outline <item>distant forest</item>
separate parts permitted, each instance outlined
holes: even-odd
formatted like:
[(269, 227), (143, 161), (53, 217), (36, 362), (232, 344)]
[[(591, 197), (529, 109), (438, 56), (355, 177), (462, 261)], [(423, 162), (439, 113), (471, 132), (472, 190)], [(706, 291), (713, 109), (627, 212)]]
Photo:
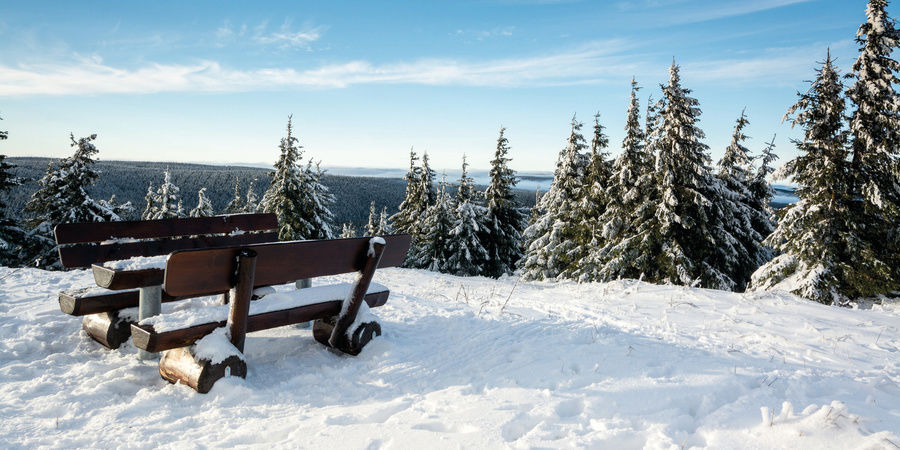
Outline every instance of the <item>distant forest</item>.
[[(163, 171), (168, 167), (174, 184), (180, 188), (185, 211), (196, 206), (198, 191), (204, 187), (216, 211), (220, 213), (234, 196), (234, 185), (238, 181), (241, 195), (245, 196), (250, 182), (255, 179), (254, 190), (260, 199), (268, 186), (270, 169), (238, 166), (221, 166), (197, 164), (123, 161), (100, 161), (95, 166), (101, 174), (96, 185), (88, 190), (95, 199), (108, 199), (115, 194), (117, 203), (131, 202), (135, 209), (126, 219), (137, 220), (144, 206), (148, 186), (151, 182), (156, 186), (163, 182)], [(366, 223), (370, 202), (375, 201), (377, 212), (385, 206), (392, 215), (404, 198), (406, 183), (402, 178), (391, 178), (331, 175), (326, 174), (323, 179), (324, 183), (337, 198), (332, 210), (335, 216), (335, 233), (340, 232), (341, 223), (351, 222), (360, 229)], [(15, 165), (14, 174), (27, 180), (23, 185), (10, 188), (7, 195), (8, 213), (15, 218), (21, 219), (24, 205), (37, 189), (37, 181), (45, 174), (48, 164), (56, 159), (32, 157), (9, 157), (6, 162)], [(517, 190), (516, 195), (521, 205), (529, 208), (534, 206), (534, 191)]]

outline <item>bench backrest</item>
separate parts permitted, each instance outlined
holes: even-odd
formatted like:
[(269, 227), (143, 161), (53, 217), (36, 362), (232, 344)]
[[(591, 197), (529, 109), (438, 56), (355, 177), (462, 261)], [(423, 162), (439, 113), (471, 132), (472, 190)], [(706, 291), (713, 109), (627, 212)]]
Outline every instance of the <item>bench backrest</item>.
[[(241, 247), (177, 251), (171, 254), (167, 261), (163, 288), (169, 296), (189, 296), (210, 295), (225, 292), (234, 286), (234, 276), (237, 254), (241, 248), (249, 248), (257, 252), (254, 286), (263, 286), (287, 283), (301, 279), (359, 271), (365, 262), (371, 237), (345, 239), (301, 241), (249, 245)], [(378, 268), (399, 266), (404, 261), (411, 242), (411, 236), (407, 234), (383, 236), (386, 244)]]
[(217, 247), (277, 241), (277, 217), (273, 214), (239, 214), (223, 216), (134, 221), (75, 223), (60, 224), (54, 229), (62, 266), (71, 268), (87, 267), (95, 263), (132, 258), (138, 256), (157, 256), (184, 249)]

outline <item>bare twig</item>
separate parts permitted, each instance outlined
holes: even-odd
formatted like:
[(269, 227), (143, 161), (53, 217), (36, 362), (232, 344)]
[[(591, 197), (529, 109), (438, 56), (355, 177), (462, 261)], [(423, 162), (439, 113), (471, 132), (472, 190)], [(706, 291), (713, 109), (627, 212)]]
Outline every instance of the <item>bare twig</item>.
[(517, 279), (506, 300), (500, 310), (502, 312), (503, 312), (510, 300), (512, 296), (512, 295), (516, 288), (518, 284), (519, 280)]

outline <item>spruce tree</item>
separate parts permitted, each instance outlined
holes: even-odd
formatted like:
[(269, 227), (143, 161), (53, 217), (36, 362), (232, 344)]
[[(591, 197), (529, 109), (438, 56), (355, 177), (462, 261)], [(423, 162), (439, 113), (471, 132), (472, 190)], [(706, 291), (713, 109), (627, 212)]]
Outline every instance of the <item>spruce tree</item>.
[(257, 180), (258, 179), (253, 179), (249, 184), (247, 192), (245, 197), (245, 201), (243, 207), (241, 208), (241, 212), (248, 213), (254, 213), (258, 212), (259, 208), (259, 199), (256, 193), (255, 194), (254, 186)]
[(333, 217), (329, 209), (335, 198), (321, 182), (322, 171), (317, 164), (314, 169), (310, 160), (305, 167), (301, 165), (302, 151), (298, 139), (292, 135), (292, 116), (289, 115), (285, 137), (281, 139), (279, 160), (275, 163), (270, 184), (261, 201), (260, 208), (263, 212), (275, 214), (279, 220), (279, 240), (326, 239), (333, 236), (330, 223)]
[[(603, 262), (597, 274), (597, 280), (607, 281), (623, 278), (639, 279), (645, 272), (651, 273), (655, 271), (655, 261), (651, 252), (656, 250), (657, 240), (653, 232), (654, 216), (657, 194), (654, 178), (654, 159), (645, 146), (645, 131), (641, 128), (638, 96), (639, 86), (633, 78), (629, 104), (626, 115), (625, 137), (622, 144), (622, 152), (615, 160), (607, 194), (608, 202), (606, 209), (598, 222), (603, 225), (602, 234), (604, 245), (590, 257)], [(656, 120), (652, 118), (647, 123)]]
[(208, 217), (215, 216), (215, 212), (209, 199), (206, 194), (207, 187), (202, 187), (198, 192), (198, 203), (196, 207), (189, 212), (189, 217)]
[(379, 222), (379, 217), (376, 212), (375, 204), (374, 199), (370, 204), (368, 220), (365, 229), (366, 236), (378, 236), (380, 231)]
[(450, 254), (450, 242), (453, 238), (454, 223), (456, 219), (452, 201), (447, 191), (446, 174), (441, 181), (435, 203), (428, 208), (422, 220), (422, 239), (421, 244), (416, 250), (416, 254), (412, 256), (414, 266), (440, 272), (448, 271), (448, 261)]
[(152, 201), (151, 214), (144, 219), (164, 219), (185, 217), (185, 214), (180, 194), (180, 188), (171, 181), (171, 176), (170, 172), (167, 168), (164, 172), (164, 181), (152, 196)]
[(236, 177), (235, 179), (234, 194), (231, 200), (226, 206), (224, 210), (224, 214), (237, 214), (241, 213), (244, 209), (244, 200), (240, 193), (239, 179)]
[(53, 235), (54, 226), (62, 223), (95, 222), (121, 220), (120, 215), (131, 211), (131, 204), (117, 205), (112, 201), (94, 200), (86, 190), (95, 183), (100, 174), (92, 165), (96, 162), (91, 158), (99, 151), (93, 143), (96, 138), (96, 134), (76, 140), (70, 133), (71, 146), (75, 148), (73, 156), (64, 159), (55, 166), (49, 163), (46, 175), (38, 181), (39, 188), (32, 196), (25, 207), (29, 229), (26, 239), (24, 252), (27, 263), (50, 269), (61, 268)]
[(717, 235), (721, 230), (717, 228), (712, 216), (715, 187), (709, 163), (708, 147), (700, 141), (706, 136), (697, 125), (700, 116), (699, 102), (689, 95), (692, 90), (682, 87), (679, 72), (679, 66), (673, 61), (670, 71), (669, 83), (663, 87), (664, 103), (660, 112), (661, 123), (654, 144), (657, 153), (656, 180), (661, 200), (655, 211), (656, 229), (660, 239), (660, 250), (656, 255), (656, 273), (645, 273), (649, 281), (674, 284), (691, 285), (699, 281), (700, 285), (708, 288), (733, 289), (734, 282), (721, 264), (722, 254), (728, 250), (718, 248)]
[(155, 199), (155, 193), (152, 181), (148, 185), (147, 193), (145, 195), (145, 207), (141, 215), (141, 220), (149, 220), (156, 214), (154, 197)]
[(604, 262), (599, 252), (603, 244), (602, 223), (598, 219), (604, 214), (608, 202), (607, 191), (612, 175), (613, 168), (607, 150), (609, 141), (604, 132), (604, 126), (599, 123), (599, 112), (594, 117), (593, 137), (591, 143), (591, 150), (585, 174), (585, 187), (584, 196), (580, 204), (578, 220), (579, 224), (576, 239), (576, 251), (572, 256), (575, 262), (569, 273), (565, 274), (565, 278), (572, 278), (582, 282), (586, 282), (599, 280), (599, 271)]
[(715, 219), (719, 225), (717, 238), (719, 254), (722, 258), (721, 264), (735, 284), (734, 290), (743, 291), (752, 273), (763, 263), (761, 255), (763, 237), (753, 225), (761, 223), (766, 219), (763, 211), (757, 207), (750, 189), (753, 182), (753, 175), (749, 150), (743, 143), (748, 138), (743, 132), (749, 122), (743, 110), (734, 127), (730, 144), (726, 147), (724, 155), (718, 164), (717, 178), (719, 182), (719, 189), (715, 198)]
[(344, 239), (357, 237), (356, 228), (352, 223), (347, 222), (342, 225), (342, 230), (340, 234), (339, 238)]
[(426, 201), (426, 207), (435, 204), (437, 196), (434, 184), (435, 182), (435, 171), (431, 169), (429, 162), (429, 157), (427, 151), (424, 151), (422, 158), (422, 164), (420, 180)]
[(572, 256), (576, 249), (576, 240), (579, 224), (579, 209), (584, 193), (585, 170), (587, 165), (586, 157), (583, 153), (587, 146), (581, 132), (582, 124), (572, 117), (570, 134), (566, 146), (560, 153), (554, 174), (554, 179), (548, 192), (542, 196), (536, 208), (541, 213), (524, 232), (525, 246), (525, 254), (520, 262), (524, 279), (531, 280), (556, 279), (568, 271), (577, 263)]
[[(763, 149), (759, 156), (760, 162), (751, 182), (749, 189), (751, 194), (751, 205), (757, 213), (752, 226), (763, 239), (767, 237), (775, 230), (774, 211), (770, 204), (774, 195), (774, 190), (768, 182), (768, 178), (775, 170), (771, 164), (779, 157), (774, 153), (775, 145), (775, 135), (772, 139)], [(771, 247), (762, 243), (757, 253), (758, 257), (757, 266), (760, 266), (771, 260), (774, 255)]]
[(505, 129), (501, 126), (494, 158), (491, 162), (490, 183), (485, 192), (486, 213), (481, 238), (488, 256), (485, 262), (483, 275), (496, 278), (504, 274), (510, 274), (514, 272), (518, 261), (521, 257), (520, 241), (525, 224), (525, 219), (521, 213), (513, 191), (517, 182), (515, 172), (507, 164), (512, 160), (508, 157), (509, 149), (508, 139), (504, 136)]
[(379, 217), (378, 230), (378, 235), (386, 235), (393, 234), (395, 231), (391, 225), (389, 220), (389, 216), (387, 212), (387, 206), (383, 207)]
[(843, 88), (829, 52), (809, 90), (805, 93), (798, 93), (799, 101), (789, 109), (785, 117), (794, 126), (803, 127), (804, 140), (793, 140), (801, 154), (783, 166), (781, 175), (792, 178), (799, 186), (796, 191), (799, 201), (779, 210), (779, 221), (775, 231), (765, 241), (781, 254), (752, 274), (751, 290), (784, 289), (806, 298), (828, 304), (846, 304), (849, 299), (870, 294), (867, 283), (861, 282), (866, 273), (886, 272), (885, 268), (867, 263), (875, 260), (872, 249), (864, 247), (854, 231), (851, 189), (853, 181), (849, 160), (849, 134), (843, 123), (845, 103), (842, 93)]
[(477, 203), (477, 194), (474, 187), (474, 180), (468, 176), (467, 169), (468, 165), (464, 155), (463, 159), (462, 172), (455, 201), (456, 202), (455, 215), (448, 245), (448, 256), (444, 270), (449, 273), (462, 276), (470, 276), (481, 275), (484, 270), (484, 265), (488, 255), (479, 236), (484, 225), (485, 208)]
[(897, 91), (899, 63), (890, 55), (900, 44), (900, 34), (893, 19), (887, 13), (888, 0), (869, 0), (866, 10), (867, 21), (859, 27), (856, 39), (859, 46), (859, 54), (848, 76), (854, 82), (846, 91), (848, 100), (855, 106), (849, 119), (849, 128), (851, 136), (851, 197), (858, 200), (853, 203), (852, 213), (856, 218), (855, 232), (863, 242), (857, 245), (873, 251), (865, 265), (876, 269), (867, 274), (857, 273), (861, 278), (853, 282), (862, 295), (873, 295), (891, 292), (900, 289), (900, 95)]
[[(9, 267), (18, 265), (20, 259), (19, 248), (25, 237), (25, 231), (13, 220), (7, 215), (7, 206), (3, 201), (6, 192), (9, 188), (20, 185), (22, 180), (12, 173), (13, 165), (9, 164), (5, 161), (6, 155), (0, 154), (0, 266), (5, 266)], [(4, 133), (2, 140), (6, 138)]]
[[(411, 247), (408, 255), (416, 254), (416, 248), (420, 244), (421, 238), (418, 226), (421, 218), (428, 206), (427, 194), (423, 189), (422, 176), (422, 168), (417, 164), (418, 158), (415, 151), (410, 149), (410, 168), (405, 177), (406, 183), (406, 190), (405, 197), (398, 208), (398, 212), (389, 218), (396, 232), (410, 234), (412, 238)], [(408, 256), (404, 266), (413, 268), (412, 261)]]

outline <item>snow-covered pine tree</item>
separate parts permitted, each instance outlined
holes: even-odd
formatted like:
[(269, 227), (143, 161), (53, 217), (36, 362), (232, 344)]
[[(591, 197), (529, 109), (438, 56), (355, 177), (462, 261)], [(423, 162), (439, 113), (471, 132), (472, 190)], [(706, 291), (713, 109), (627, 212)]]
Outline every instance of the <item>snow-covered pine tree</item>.
[(697, 125), (701, 111), (697, 100), (689, 96), (692, 90), (682, 87), (679, 72), (679, 67), (673, 60), (668, 84), (663, 87), (664, 104), (660, 112), (661, 123), (655, 145), (657, 153), (657, 185), (662, 199), (655, 212), (657, 231), (661, 241), (660, 252), (656, 254), (657, 273), (645, 273), (646, 280), (654, 282), (691, 285), (697, 282), (704, 287), (730, 290), (735, 284), (721, 264), (722, 250), (717, 241), (718, 230), (711, 214), (713, 206), (711, 197), (715, 195), (715, 186), (709, 163), (708, 146), (700, 141), (706, 136)]
[(180, 194), (180, 188), (171, 181), (171, 176), (170, 172), (167, 168), (164, 172), (164, 181), (152, 196), (152, 213), (145, 219), (163, 219), (185, 217), (183, 206)]
[(356, 228), (352, 223), (347, 222), (342, 225), (342, 230), (339, 236), (342, 239), (353, 238), (357, 237)]
[[(774, 190), (768, 182), (768, 178), (774, 171), (773, 162), (779, 157), (774, 153), (775, 145), (775, 134), (772, 139), (763, 149), (761, 154), (757, 157), (760, 161), (749, 186), (751, 196), (750, 205), (757, 212), (752, 226), (763, 239), (767, 237), (775, 230), (774, 211), (770, 205), (774, 195)], [(760, 243), (757, 254), (757, 268), (770, 260), (774, 255), (771, 246)]]
[(515, 172), (507, 165), (512, 159), (508, 157), (509, 147), (508, 140), (504, 135), (505, 129), (501, 126), (494, 158), (491, 162), (490, 183), (484, 194), (485, 198), (486, 213), (481, 238), (488, 256), (485, 262), (483, 275), (496, 278), (504, 274), (510, 274), (514, 272), (518, 261), (521, 257), (521, 236), (526, 223), (515, 197), (513, 190), (517, 182)]
[(325, 173), (321, 166), (321, 160), (314, 164), (310, 159), (304, 171), (305, 182), (309, 189), (309, 196), (304, 197), (306, 217), (310, 226), (306, 233), (308, 239), (330, 239), (334, 237), (334, 232), (331, 224), (334, 220), (334, 216), (330, 208), (336, 201), (334, 196), (321, 180)]
[(609, 158), (608, 146), (609, 140), (604, 131), (604, 127), (599, 120), (600, 115), (598, 111), (594, 118), (593, 137), (591, 143), (591, 151), (585, 173), (585, 191), (579, 208), (578, 231), (576, 238), (576, 249), (572, 257), (575, 263), (564, 277), (586, 282), (599, 280), (599, 272), (603, 264), (603, 259), (600, 253), (603, 243), (602, 229), (604, 225), (599, 220), (605, 211), (608, 203), (607, 192), (612, 175), (612, 162)]
[(654, 179), (654, 159), (645, 146), (645, 134), (641, 127), (638, 97), (639, 86), (633, 78), (629, 104), (626, 115), (625, 137), (622, 144), (622, 152), (615, 160), (607, 194), (609, 201), (599, 223), (603, 225), (602, 234), (604, 245), (590, 258), (600, 260), (602, 264), (598, 272), (597, 280), (607, 281), (623, 278), (639, 279), (645, 272), (651, 273), (655, 272), (655, 261), (651, 252), (656, 246), (658, 241), (653, 232), (655, 205), (658, 197)]
[(198, 192), (198, 203), (196, 207), (189, 212), (189, 217), (208, 217), (215, 216), (215, 212), (209, 199), (206, 194), (207, 187), (202, 187)]
[(25, 211), (29, 217), (27, 221), (29, 229), (24, 246), (23, 253), (27, 264), (49, 269), (61, 269), (53, 235), (53, 228), (60, 223), (87, 222), (95, 222), (121, 220), (120, 214), (131, 211), (131, 204), (117, 205), (110, 201), (93, 199), (86, 190), (95, 183), (100, 174), (93, 167), (94, 161), (92, 157), (99, 151), (93, 143), (96, 138), (96, 134), (76, 140), (70, 133), (71, 146), (76, 149), (73, 156), (61, 160), (55, 168), (52, 163), (48, 165), (47, 173), (38, 182), (39, 187), (25, 206)]
[(438, 194), (435, 203), (427, 209), (422, 220), (422, 237), (421, 244), (416, 250), (416, 254), (412, 256), (415, 266), (438, 272), (448, 271), (447, 265), (450, 254), (450, 241), (453, 237), (454, 223), (456, 219), (453, 203), (447, 191), (446, 175), (444, 175), (440, 183)]
[(455, 214), (448, 244), (448, 256), (444, 270), (449, 273), (461, 276), (470, 276), (481, 275), (484, 270), (484, 265), (488, 255), (479, 236), (484, 225), (485, 207), (478, 204), (477, 194), (474, 187), (474, 180), (468, 175), (466, 157), (463, 156), (462, 172), (455, 201), (456, 203)]
[[(22, 180), (12, 173), (13, 165), (9, 164), (5, 161), (6, 155), (0, 154), (0, 266), (4, 266), (11, 267), (19, 264), (20, 257), (19, 248), (24, 239), (25, 231), (13, 220), (7, 216), (6, 205), (3, 201), (6, 192), (9, 188), (20, 185)], [(6, 138), (4, 134), (3, 139)]]
[[(798, 93), (799, 101), (786, 112), (785, 120), (803, 128), (805, 138), (793, 141), (801, 154), (786, 164), (777, 175), (792, 178), (800, 187), (795, 191), (800, 200), (779, 211), (779, 221), (775, 231), (766, 240), (780, 255), (757, 270), (751, 280), (751, 290), (785, 289), (806, 298), (828, 304), (846, 304), (850, 299), (868, 294), (866, 283), (860, 282), (864, 277), (859, 275), (880, 268), (865, 265), (873, 259), (872, 250), (858, 247), (859, 239), (854, 232), (850, 190), (852, 179), (848, 159), (849, 134), (844, 125), (845, 100), (842, 95), (843, 87), (829, 52), (810, 88), (806, 93)], [(859, 255), (851, 254), (851, 249), (867, 253)]]
[(542, 196), (536, 208), (541, 213), (523, 233), (525, 242), (525, 255), (520, 261), (523, 278), (527, 280), (556, 279), (572, 267), (576, 263), (571, 256), (576, 250), (575, 238), (577, 234), (579, 206), (583, 196), (585, 172), (587, 161), (584, 151), (587, 146), (581, 132), (582, 124), (573, 116), (571, 123), (571, 131), (566, 146), (560, 153), (554, 174), (554, 179), (548, 192)]
[[(406, 183), (406, 190), (405, 197), (398, 208), (398, 212), (389, 218), (396, 232), (410, 234), (412, 238), (411, 247), (408, 255), (416, 254), (416, 248), (419, 244), (420, 236), (418, 225), (421, 217), (428, 206), (427, 194), (423, 189), (422, 176), (422, 168), (417, 164), (418, 158), (415, 151), (410, 149), (410, 168), (405, 177)], [(408, 256), (404, 263), (404, 267), (414, 267), (411, 260)]]
[(430, 167), (428, 154), (425, 150), (422, 157), (421, 180), (422, 187), (426, 200), (426, 207), (435, 204), (437, 196), (437, 193), (435, 189), (435, 171)]
[(259, 199), (254, 189), (254, 186), (257, 180), (254, 178), (249, 184), (247, 192), (245, 197), (245, 201), (243, 206), (240, 212), (249, 213), (254, 213), (258, 212), (259, 208)]
[(386, 235), (393, 234), (395, 231), (391, 225), (389, 219), (389, 215), (387, 211), (387, 207), (384, 206), (381, 212), (379, 217), (378, 230), (378, 235)]
[(244, 200), (240, 193), (239, 179), (236, 177), (235, 179), (234, 194), (231, 200), (226, 206), (224, 210), (224, 214), (238, 214), (242, 212), (244, 208)]
[(141, 220), (149, 220), (156, 214), (154, 201), (155, 193), (152, 181), (148, 184), (147, 194), (146, 192), (145, 197), (145, 208), (141, 215)]
[(333, 234), (330, 224), (332, 217), (329, 207), (334, 202), (334, 198), (320, 180), (322, 172), (317, 164), (314, 170), (310, 160), (304, 168), (301, 164), (302, 152), (298, 139), (292, 135), (292, 116), (288, 117), (286, 136), (281, 139), (279, 160), (275, 163), (270, 184), (260, 203), (260, 211), (275, 214), (278, 219), (280, 240), (315, 239), (331, 238)]
[(375, 201), (373, 200), (370, 204), (368, 220), (365, 229), (365, 236), (379, 236), (379, 217), (376, 212)]
[(853, 213), (858, 224), (856, 232), (864, 242), (859, 245), (874, 250), (866, 264), (876, 270), (867, 274), (858, 273), (862, 278), (854, 282), (861, 295), (875, 295), (900, 290), (900, 199), (900, 95), (897, 91), (900, 63), (891, 57), (892, 51), (900, 45), (900, 35), (894, 19), (887, 14), (887, 0), (869, 0), (866, 11), (867, 21), (858, 28), (856, 40), (860, 47), (859, 54), (848, 76), (854, 82), (846, 91), (848, 100), (855, 106), (849, 120), (849, 128), (851, 135), (851, 154), (852, 198), (860, 200), (853, 204)]
[(753, 272), (764, 262), (759, 254), (762, 250), (761, 242), (765, 236), (761, 236), (754, 225), (767, 219), (754, 203), (754, 198), (750, 190), (753, 178), (749, 149), (743, 143), (748, 138), (743, 131), (749, 122), (743, 110), (734, 127), (731, 141), (718, 164), (717, 176), (719, 189), (713, 198), (716, 208), (714, 218), (718, 223), (716, 240), (718, 244), (721, 266), (726, 269), (730, 277), (735, 283), (734, 290), (743, 291)]

